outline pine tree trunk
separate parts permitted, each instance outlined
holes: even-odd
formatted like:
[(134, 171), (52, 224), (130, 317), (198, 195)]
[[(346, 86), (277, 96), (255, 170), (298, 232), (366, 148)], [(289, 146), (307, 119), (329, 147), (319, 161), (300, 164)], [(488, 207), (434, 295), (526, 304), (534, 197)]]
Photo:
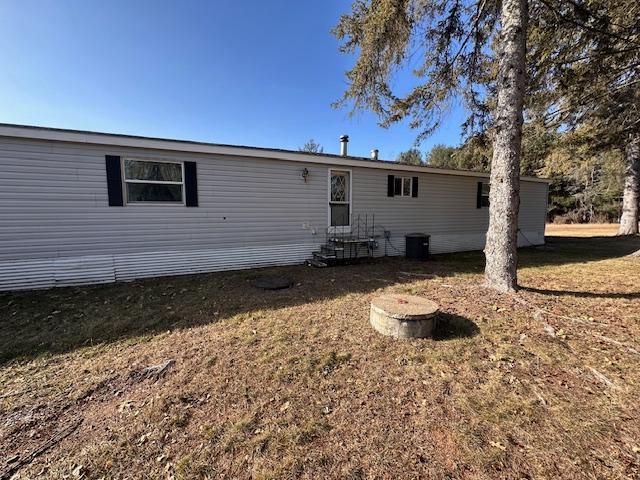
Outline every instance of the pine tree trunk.
[(499, 73), (497, 80), (497, 105), (495, 115), (495, 137), (493, 147), (493, 156), (491, 164), (489, 222), (485, 250), (486, 261), (485, 274), (485, 285), (503, 292), (515, 291), (517, 287), (517, 239), (519, 200), (519, 178), (525, 86), (527, 9), (527, 0), (503, 0), (501, 14), (501, 30), (499, 42), (500, 48), (498, 55)]
[(639, 233), (639, 213), (640, 191), (640, 134), (635, 134), (630, 137), (626, 150), (625, 175), (625, 182), (623, 194), (622, 216), (621, 216), (618, 235), (630, 235)]

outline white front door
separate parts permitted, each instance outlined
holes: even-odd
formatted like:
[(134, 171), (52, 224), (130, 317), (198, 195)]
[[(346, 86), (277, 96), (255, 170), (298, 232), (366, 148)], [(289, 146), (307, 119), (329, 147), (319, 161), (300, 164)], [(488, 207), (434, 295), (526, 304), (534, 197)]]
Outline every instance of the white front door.
[(350, 231), (351, 221), (351, 170), (329, 169), (329, 216), (328, 221), (330, 230), (334, 231), (345, 232)]

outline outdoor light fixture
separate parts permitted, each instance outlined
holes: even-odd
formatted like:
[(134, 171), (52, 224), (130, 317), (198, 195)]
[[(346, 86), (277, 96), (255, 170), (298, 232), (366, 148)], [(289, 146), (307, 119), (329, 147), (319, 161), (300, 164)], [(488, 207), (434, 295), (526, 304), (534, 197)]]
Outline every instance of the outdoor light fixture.
[(307, 179), (309, 175), (309, 172), (307, 168), (304, 168), (302, 171), (301, 175), (304, 180), (305, 183), (307, 183)]

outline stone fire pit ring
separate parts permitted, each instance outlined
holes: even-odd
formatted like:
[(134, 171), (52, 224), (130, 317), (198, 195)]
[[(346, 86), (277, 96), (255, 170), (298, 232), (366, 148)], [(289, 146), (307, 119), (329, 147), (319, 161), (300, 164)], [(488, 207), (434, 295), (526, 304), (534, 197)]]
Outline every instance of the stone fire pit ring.
[(372, 299), (370, 313), (370, 322), (373, 328), (381, 334), (395, 338), (422, 338), (431, 337), (439, 308), (435, 302), (422, 297), (404, 294), (386, 294)]

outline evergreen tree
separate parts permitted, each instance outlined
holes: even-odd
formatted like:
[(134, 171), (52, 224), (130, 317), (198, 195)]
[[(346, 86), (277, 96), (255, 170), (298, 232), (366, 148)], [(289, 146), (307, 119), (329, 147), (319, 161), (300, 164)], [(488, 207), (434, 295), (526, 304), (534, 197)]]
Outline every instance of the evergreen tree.
[(423, 165), (422, 155), (420, 151), (416, 148), (412, 148), (399, 154), (396, 160), (399, 163), (413, 165)]
[(533, 75), (531, 80), (530, 111), (537, 115), (553, 128), (587, 130), (591, 135), (581, 135), (583, 143), (594, 152), (618, 150), (626, 152), (625, 180), (622, 215), (620, 221), (620, 234), (638, 233), (638, 202), (640, 198), (640, 8), (637, 0), (591, 0), (587, 2), (576, 0), (561, 2), (557, 0), (540, 0), (543, 6), (529, 32), (529, 42), (532, 46), (531, 59)]
[(457, 168), (454, 163), (453, 158), (454, 154), (457, 152), (457, 148), (448, 146), (442, 144), (438, 144), (433, 147), (426, 157), (426, 164), (433, 167), (452, 168)]
[(588, 137), (592, 134), (585, 127), (572, 132), (567, 132), (559, 135), (558, 140), (544, 160), (544, 166), (538, 170), (539, 174), (552, 180), (549, 190), (549, 218), (555, 221), (559, 220), (572, 223), (617, 221), (620, 214), (620, 198), (622, 194), (623, 185), (624, 153), (617, 149), (595, 150), (581, 137)]
[(476, 134), (471, 137), (462, 145), (458, 149), (452, 159), (456, 168), (486, 172), (490, 172), (490, 165), (493, 154), (492, 148), (492, 144), (487, 135), (483, 134)]
[(463, 144), (457, 147), (441, 145), (435, 145), (426, 157), (428, 166), (445, 168), (489, 172), (489, 165), (492, 154), (490, 145), (487, 145), (481, 135), (474, 135)]
[[(525, 65), (528, 0), (504, 0), (499, 3), (486, 0), (466, 3), (455, 0), (356, 0), (349, 15), (342, 16), (334, 34), (343, 41), (341, 49), (347, 53), (358, 53), (355, 65), (347, 74), (349, 85), (341, 103), (353, 102), (353, 109), (368, 108), (380, 116), (382, 125), (388, 125), (410, 116), (412, 126), (420, 129), (419, 139), (429, 134), (440, 124), (448, 105), (462, 94), (466, 103), (475, 114), (467, 124), (468, 129), (475, 128), (477, 118), (481, 127), (490, 107), (483, 94), (488, 75), (493, 78), (494, 105), (491, 110), (494, 128), (491, 167), (491, 194), (490, 219), (485, 250), (486, 258), (485, 279), (486, 285), (501, 291), (514, 291), (517, 286), (517, 219), (519, 204), (519, 178), (524, 99), (526, 87)], [(392, 90), (390, 80), (393, 73), (406, 63), (408, 57), (416, 50), (422, 55), (422, 63), (415, 71), (419, 82), (407, 95), (399, 95)], [(495, 73), (488, 70), (491, 65), (496, 65)]]

